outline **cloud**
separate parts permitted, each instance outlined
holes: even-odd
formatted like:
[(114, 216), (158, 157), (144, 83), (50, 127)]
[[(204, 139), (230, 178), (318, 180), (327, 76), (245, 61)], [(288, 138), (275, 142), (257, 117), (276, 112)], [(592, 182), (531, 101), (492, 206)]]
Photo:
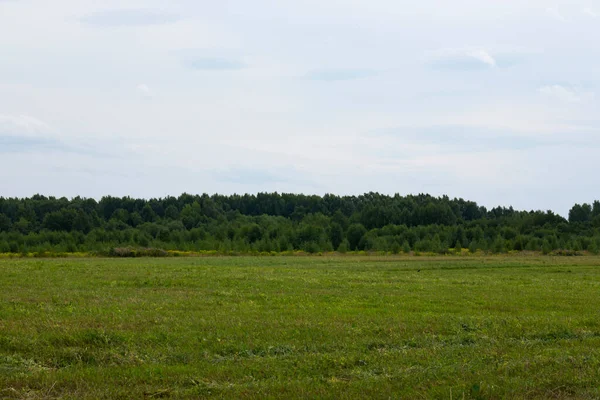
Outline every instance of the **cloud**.
[(80, 21), (86, 24), (103, 27), (115, 27), (140, 26), (166, 24), (177, 22), (180, 18), (178, 15), (153, 10), (139, 9), (122, 9), (120, 10), (112, 10), (97, 12), (81, 18)]
[(10, 115), (0, 114), (0, 153), (8, 153), (30, 151), (44, 149), (54, 149), (62, 147), (60, 143), (52, 134), (50, 127), (45, 123), (33, 117), (25, 115)]
[(17, 153), (40, 150), (64, 149), (64, 148), (59, 141), (51, 139), (18, 136), (14, 135), (4, 135), (0, 133), (0, 153)]
[(85, 144), (75, 145), (65, 142), (61, 136), (46, 123), (34, 117), (26, 115), (14, 115), (0, 114), (0, 153), (18, 153), (38, 151), (51, 151), (70, 152), (88, 155), (99, 155), (98, 151), (92, 147)]
[(10, 115), (0, 114), (0, 134), (14, 136), (20, 136), (37, 137), (45, 135), (51, 131), (49, 126), (45, 123), (33, 117), (26, 115)]
[(599, 14), (592, 9), (588, 7), (587, 7), (583, 9), (583, 13), (594, 18), (597, 18), (600, 14)]
[(497, 64), (495, 59), (486, 51), (484, 50), (477, 50), (466, 53), (469, 54), (467, 55), (479, 61), (492, 67), (496, 67)]
[[(497, 129), (485, 127), (478, 127), (463, 125), (440, 125), (424, 127), (404, 127), (379, 130), (372, 132), (373, 136), (390, 138), (403, 143), (417, 143), (421, 145), (434, 146), (442, 153), (452, 152), (456, 153), (501, 150), (514, 150), (529, 149), (549, 145), (554, 145), (562, 142), (552, 137), (540, 138), (524, 136), (518, 132), (507, 129)], [(431, 152), (433, 147), (427, 148), (427, 152)]]
[(539, 93), (551, 98), (565, 102), (570, 103), (580, 103), (580, 102), (592, 100), (594, 96), (594, 93), (588, 92), (583, 92), (577, 89), (556, 84), (552, 85), (544, 86), (538, 89)]
[(239, 60), (223, 58), (199, 57), (201, 58), (193, 58), (185, 60), (186, 65), (192, 69), (197, 70), (222, 71), (225, 70), (238, 70), (246, 68), (246, 64)]
[(470, 70), (493, 68), (498, 66), (497, 60), (486, 50), (481, 48), (449, 48), (439, 50), (429, 53), (428, 58), (429, 64), (437, 68), (445, 69)]
[(138, 92), (144, 96), (149, 98), (154, 96), (152, 95), (154, 95), (152, 91), (147, 84), (139, 84), (136, 89), (137, 89)]
[(553, 6), (555, 7), (550, 7), (546, 9), (546, 13), (551, 17), (556, 20), (564, 22), (566, 19), (562, 14), (558, 8), (558, 6)]
[(300, 171), (293, 167), (287, 166), (279, 166), (276, 168), (270, 168), (236, 167), (220, 170), (212, 170), (212, 177), (217, 181), (237, 184), (261, 186), (268, 185), (293, 184), (294, 185), (308, 185), (314, 187), (320, 186)]
[(332, 82), (330, 81), (341, 81), (346, 80), (361, 79), (370, 77), (376, 75), (376, 72), (372, 70), (358, 69), (324, 69), (320, 70), (316, 70), (308, 72), (305, 77), (311, 80), (324, 81)]
[(223, 171), (215, 171), (214, 175), (218, 180), (235, 183), (246, 184), (261, 184), (287, 181), (285, 177), (275, 175), (271, 172), (266, 170), (246, 168), (231, 168)]

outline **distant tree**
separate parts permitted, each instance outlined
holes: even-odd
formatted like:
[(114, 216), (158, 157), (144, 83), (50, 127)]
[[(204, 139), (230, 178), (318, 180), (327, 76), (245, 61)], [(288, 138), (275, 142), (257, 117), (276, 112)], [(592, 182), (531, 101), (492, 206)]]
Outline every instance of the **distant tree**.
[(409, 243), (408, 241), (404, 241), (402, 247), (402, 249), (403, 253), (407, 254), (411, 252), (411, 248)]
[(128, 224), (130, 220), (130, 216), (128, 211), (121, 208), (119, 208), (112, 213), (111, 219), (114, 219), (123, 223)]
[(505, 239), (504, 239), (499, 235), (498, 235), (493, 242), (491, 248), (494, 253), (504, 253), (505, 251)]
[(31, 225), (32, 225), (30, 221), (23, 217), (22, 217), (14, 224), (13, 228), (20, 232), (20, 233), (25, 234), (29, 233), (31, 229)]
[(348, 218), (343, 214), (341, 210), (337, 209), (331, 218), (332, 222), (341, 226), (344, 231), (349, 225)]
[(552, 246), (548, 240), (547, 239), (543, 241), (542, 248), (542, 253), (545, 255), (549, 254), (553, 251)]
[(597, 200), (593, 202), (592, 209), (592, 217), (600, 217), (600, 201)]
[(72, 209), (63, 209), (63, 210), (52, 212), (46, 215), (42, 224), (43, 228), (53, 231), (72, 231), (73, 224), (77, 217), (77, 212)]
[(347, 239), (344, 239), (338, 247), (337, 251), (341, 253), (345, 253), (350, 250), (350, 244)]
[(172, 220), (175, 220), (179, 218), (179, 211), (176, 206), (172, 205), (169, 205), (165, 210), (165, 217)]
[(7, 232), (11, 229), (12, 223), (9, 217), (5, 215), (0, 213), (0, 232)]
[(457, 241), (454, 247), (455, 254), (456, 253), (461, 254), (462, 252), (462, 245), (460, 241)]
[(528, 250), (543, 251), (560, 249), (596, 251), (599, 244), (595, 238), (600, 237), (600, 202), (573, 205), (568, 220), (550, 211), (518, 211), (511, 207), (497, 207), (490, 210), (468, 201), (427, 195), (389, 196), (372, 192), (359, 196), (313, 195), (266, 193), (254, 195), (189, 195), (146, 200), (130, 198), (104, 197), (99, 201), (78, 197), (71, 199), (35, 195), (28, 199), (0, 198), (0, 252), (12, 250), (29, 251), (77, 249), (82, 251), (103, 250), (111, 246), (146, 245), (185, 250), (252, 251), (304, 250), (309, 251), (330, 251), (367, 250), (400, 252), (421, 251), (445, 253), (448, 248), (491, 251)]
[(133, 212), (130, 216), (131, 224), (133, 227), (136, 227), (142, 224), (144, 221), (141, 215), (136, 211), (137, 212)]
[(592, 218), (592, 206), (584, 203), (583, 205), (577, 204), (574, 205), (569, 212), (569, 223), (581, 223), (590, 222)]
[(597, 236), (593, 238), (588, 248), (588, 251), (592, 252), (591, 253), (596, 255), (600, 253), (600, 236)]
[(329, 234), (329, 238), (334, 249), (338, 248), (342, 242), (344, 238), (344, 234), (342, 226), (338, 223), (333, 222), (331, 226)]
[(197, 226), (201, 222), (202, 218), (202, 209), (200, 205), (196, 200), (191, 204), (186, 204), (180, 214), (180, 217), (185, 227), (189, 230)]
[(248, 242), (252, 244), (258, 241), (262, 238), (262, 231), (261, 227), (257, 224), (253, 224), (242, 227), (242, 231), (243, 235)]
[(479, 250), (479, 246), (476, 240), (472, 240), (474, 241), (471, 241), (468, 247), (469, 251), (469, 253), (474, 254)]
[(460, 225), (456, 228), (452, 241), (452, 246), (455, 248), (462, 248), (462, 247), (467, 245), (467, 239), (465, 231), (462, 225)]
[(73, 221), (72, 228), (73, 231), (80, 232), (84, 234), (88, 234), (94, 226), (94, 217), (98, 217), (94, 210), (92, 213), (86, 213), (85, 211), (80, 209), (81, 210), (77, 210), (76, 215)]
[(367, 232), (366, 228), (362, 224), (356, 223), (349, 226), (346, 236), (350, 246), (350, 249), (354, 251), (358, 249), (360, 242), (363, 237)]
[(153, 208), (148, 204), (146, 204), (143, 208), (140, 214), (144, 222), (152, 222), (156, 221), (157, 217), (157, 215)]
[(433, 238), (430, 243), (430, 251), (442, 254), (446, 253), (448, 250), (448, 246), (444, 243), (442, 241), (439, 235), (440, 234), (435, 234)]

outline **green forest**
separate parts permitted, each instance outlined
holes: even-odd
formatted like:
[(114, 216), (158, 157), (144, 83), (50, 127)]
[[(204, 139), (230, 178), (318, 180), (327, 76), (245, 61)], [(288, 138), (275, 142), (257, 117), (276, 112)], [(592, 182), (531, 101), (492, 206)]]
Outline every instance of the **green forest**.
[(260, 193), (256, 195), (189, 195), (146, 200), (127, 197), (104, 197), (98, 201), (90, 198), (59, 198), (36, 195), (30, 198), (0, 198), (0, 253), (79, 252), (105, 252), (118, 248), (145, 248), (186, 251), (213, 251), (224, 254), (244, 254), (300, 251), (312, 253), (337, 251), (341, 253), (357, 251), (399, 253), (502, 253), (516, 251), (575, 254), (583, 252), (598, 253), (600, 249), (600, 202), (573, 205), (567, 219), (550, 211), (519, 211), (512, 208), (500, 207), (489, 209), (471, 201), (426, 195), (391, 196), (375, 193), (353, 196)]

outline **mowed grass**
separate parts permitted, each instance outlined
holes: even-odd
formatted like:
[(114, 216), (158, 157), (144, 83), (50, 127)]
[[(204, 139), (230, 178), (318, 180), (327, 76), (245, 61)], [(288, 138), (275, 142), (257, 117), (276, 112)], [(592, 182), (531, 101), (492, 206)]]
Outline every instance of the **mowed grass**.
[(600, 398), (600, 258), (503, 257), (477, 258), (274, 257), (270, 258), (227, 258), (34, 260), (0, 260), (0, 398), (128, 399), (133, 398), (320, 398), (343, 399), (373, 398), (590, 399)]

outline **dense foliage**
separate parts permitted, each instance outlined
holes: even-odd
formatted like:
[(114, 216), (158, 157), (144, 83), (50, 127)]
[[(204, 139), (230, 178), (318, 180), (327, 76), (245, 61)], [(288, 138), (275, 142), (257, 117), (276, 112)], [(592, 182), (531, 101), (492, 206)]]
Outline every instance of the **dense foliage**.
[(587, 251), (597, 253), (600, 247), (600, 203), (576, 205), (570, 211), (568, 220), (550, 211), (518, 211), (511, 208), (498, 207), (489, 210), (471, 201), (426, 195), (390, 196), (373, 193), (357, 196), (313, 196), (292, 194), (260, 193), (256, 195), (184, 195), (150, 200), (104, 196), (100, 201), (78, 197), (72, 199), (38, 196), (22, 199), (0, 197), (0, 253), (55, 251), (100, 251), (119, 246), (148, 247), (176, 250), (216, 250), (222, 252), (261, 252), (303, 250), (308, 252), (337, 251), (435, 252), (443, 253), (451, 249), (468, 249), (473, 252), (479, 250), (497, 253), (524, 250), (550, 252), (558, 250)]

